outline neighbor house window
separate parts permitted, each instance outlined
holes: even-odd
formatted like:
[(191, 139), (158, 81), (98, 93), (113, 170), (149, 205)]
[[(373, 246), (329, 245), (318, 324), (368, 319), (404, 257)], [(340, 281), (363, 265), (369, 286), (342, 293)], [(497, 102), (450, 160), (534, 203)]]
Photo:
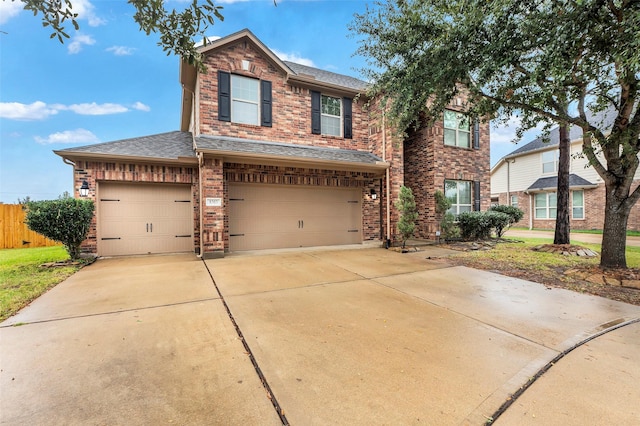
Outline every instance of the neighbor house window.
[(451, 203), (451, 208), (448, 210), (456, 216), (463, 212), (472, 211), (472, 182), (467, 181), (445, 180), (445, 195)]
[(323, 95), (321, 97), (321, 133), (326, 135), (335, 136), (341, 136), (341, 99), (334, 97)]
[(470, 122), (468, 117), (461, 113), (449, 110), (444, 110), (444, 141), (445, 145), (469, 148), (470, 146), (471, 135)]
[(232, 122), (246, 124), (259, 125), (259, 80), (236, 75), (231, 75), (231, 96), (232, 100), (231, 117)]
[(548, 193), (537, 193), (535, 196), (535, 219), (555, 219), (557, 212), (557, 198), (555, 192), (550, 192)]
[(342, 137), (349, 139), (353, 138), (352, 131), (352, 104), (353, 102), (351, 98), (341, 98), (322, 94), (316, 91), (311, 91), (311, 122), (312, 134)]
[(577, 190), (572, 192), (572, 215), (573, 219), (584, 219), (584, 190)]
[(516, 195), (511, 195), (510, 205), (517, 208), (518, 206), (518, 196)]
[(547, 151), (542, 153), (542, 171), (544, 174), (551, 173), (556, 173), (558, 169), (559, 153), (556, 149), (552, 151)]

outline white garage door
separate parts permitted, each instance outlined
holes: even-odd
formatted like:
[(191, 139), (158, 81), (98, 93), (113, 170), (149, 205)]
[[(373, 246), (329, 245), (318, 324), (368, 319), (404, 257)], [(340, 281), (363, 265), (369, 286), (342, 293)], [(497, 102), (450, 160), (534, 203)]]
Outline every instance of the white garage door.
[(352, 244), (362, 242), (362, 198), (360, 189), (333, 189), (298, 187), (278, 187), (263, 185), (229, 184), (229, 222), (230, 250), (235, 251), (260, 249)]
[(143, 254), (166, 253), (193, 251), (193, 213), (191, 199), (191, 189), (189, 185), (141, 184), (100, 183), (98, 189), (98, 254), (102, 256)]

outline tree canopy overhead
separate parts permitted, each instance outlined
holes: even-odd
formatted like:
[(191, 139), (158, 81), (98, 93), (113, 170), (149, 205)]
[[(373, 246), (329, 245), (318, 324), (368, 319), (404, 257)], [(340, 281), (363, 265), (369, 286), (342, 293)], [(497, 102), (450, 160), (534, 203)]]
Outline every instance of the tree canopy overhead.
[[(583, 152), (606, 184), (606, 199), (604, 231), (601, 265), (608, 267), (625, 267), (626, 227), (630, 210), (640, 196), (640, 190), (632, 183), (638, 164), (640, 117), (638, 110), (640, 82), (640, 0), (393, 0), (388, 2), (378, 2), (364, 13), (355, 17), (350, 29), (361, 39), (358, 53), (368, 60), (368, 68), (362, 71), (374, 84), (372, 91), (387, 98), (387, 114), (401, 131), (418, 123), (422, 113), (427, 119), (435, 119), (461, 89), (468, 91), (469, 101), (465, 106), (470, 116), (495, 118), (505, 122), (515, 115), (519, 116), (517, 135), (544, 122), (547, 128), (562, 123), (581, 127), (584, 133)], [(605, 110), (613, 111), (613, 126), (599, 118)]]

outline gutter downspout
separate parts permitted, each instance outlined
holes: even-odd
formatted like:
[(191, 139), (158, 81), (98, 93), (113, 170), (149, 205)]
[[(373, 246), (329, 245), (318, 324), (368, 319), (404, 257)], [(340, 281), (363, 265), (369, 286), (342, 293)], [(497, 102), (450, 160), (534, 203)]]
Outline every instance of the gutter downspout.
[(200, 237), (199, 239), (200, 243), (200, 254), (197, 256), (201, 259), (204, 254), (203, 251), (204, 247), (203, 240), (203, 211), (204, 209), (202, 203), (202, 169), (203, 161), (204, 154), (200, 152), (197, 152), (199, 171), (198, 169), (199, 175), (199, 180), (198, 184), (199, 186), (198, 193), (199, 213), (199, 217), (200, 227), (199, 225)]
[[(386, 236), (385, 247), (389, 248), (391, 244), (390, 233), (390, 170), (390, 166), (385, 169), (386, 189), (385, 199), (386, 205)], [(387, 141), (386, 140), (386, 116), (383, 108), (382, 117), (382, 140), (383, 146), (382, 157), (384, 162), (386, 162)]]
[(62, 157), (62, 159), (63, 163), (69, 165), (73, 167), (72, 181), (72, 185), (73, 197), (75, 198), (76, 189), (75, 186), (75, 178), (76, 164), (70, 160), (69, 161), (66, 157)]

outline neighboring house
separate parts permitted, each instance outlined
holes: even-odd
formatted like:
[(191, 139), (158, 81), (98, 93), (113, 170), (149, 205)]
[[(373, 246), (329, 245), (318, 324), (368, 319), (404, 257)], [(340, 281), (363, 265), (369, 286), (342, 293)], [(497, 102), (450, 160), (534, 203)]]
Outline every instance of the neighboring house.
[[(531, 228), (554, 229), (557, 205), (556, 199), (559, 152), (558, 146), (559, 136), (559, 128), (554, 128), (546, 138), (537, 138), (500, 159), (491, 170), (491, 192), (492, 204), (511, 205), (522, 209), (525, 215), (519, 224)], [(570, 229), (589, 230), (602, 230), (604, 223), (605, 188), (604, 182), (582, 153), (582, 128), (570, 126), (571, 153), (570, 176), (569, 182), (570, 188)], [(640, 207), (635, 206), (629, 216), (628, 230), (640, 230)], [(598, 122), (611, 123), (613, 118), (610, 114), (601, 113), (592, 119)], [(637, 173), (635, 179), (640, 180), (640, 173)]]
[(460, 112), (464, 99), (458, 96), (442, 120), (429, 127), (423, 127), (403, 141), (383, 122), (383, 112), (374, 100), (366, 99), (367, 82), (280, 59), (247, 29), (202, 46), (208, 73), (202, 73), (182, 62), (180, 73), (182, 100), (180, 131), (54, 151), (74, 167), (74, 186), (77, 197), (82, 186), (89, 187), (89, 197), (96, 202), (96, 215), (82, 249), (102, 256), (170, 252), (196, 252), (206, 258), (223, 256), (225, 252), (288, 247), (398, 242), (396, 224), (399, 216), (394, 206), (402, 184), (413, 188), (420, 215), (416, 237), (433, 238), (438, 228), (433, 194), (437, 188), (450, 194), (456, 211), (489, 208), (489, 124), (472, 125)]

